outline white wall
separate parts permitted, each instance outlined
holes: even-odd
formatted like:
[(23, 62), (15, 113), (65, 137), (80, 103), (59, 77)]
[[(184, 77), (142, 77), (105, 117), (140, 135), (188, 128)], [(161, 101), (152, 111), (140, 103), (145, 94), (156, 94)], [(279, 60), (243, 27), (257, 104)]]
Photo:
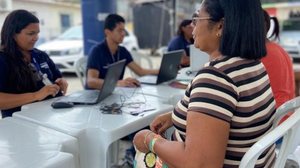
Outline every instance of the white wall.
[[(81, 10), (80, 5), (69, 4), (59, 3), (55, 3), (51, 2), (51, 0), (46, 1), (44, 0), (13, 0), (12, 3), (12, 8), (13, 10), (18, 9), (25, 9), (29, 11), (34, 12), (36, 15), (40, 20), (40, 38), (44, 38), (46, 40), (52, 39), (53, 38), (60, 34), (61, 34), (62, 30), (60, 18), (60, 14), (66, 14), (70, 15), (71, 21), (71, 26), (81, 24)], [(0, 12), (0, 26), (2, 27), (3, 22), (5, 18), (8, 14), (8, 12)]]

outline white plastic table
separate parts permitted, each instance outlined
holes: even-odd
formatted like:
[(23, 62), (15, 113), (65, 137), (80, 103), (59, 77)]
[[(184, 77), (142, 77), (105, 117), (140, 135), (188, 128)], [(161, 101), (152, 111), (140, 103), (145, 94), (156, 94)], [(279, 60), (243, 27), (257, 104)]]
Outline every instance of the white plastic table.
[(70, 136), (54, 130), (35, 124), (25, 121), (13, 118), (7, 118), (0, 120), (0, 167), (16, 167), (20, 168), (47, 167), (55, 167), (52, 165), (56, 165), (59, 167), (64, 167), (64, 165), (70, 165), (68, 167), (74, 167), (79, 168), (79, 158), (78, 143), (76, 138)]
[(22, 148), (13, 150), (8, 148), (0, 147), (0, 167), (7, 168), (75, 168), (74, 158), (72, 154), (60, 152), (58, 151), (60, 147), (53, 147), (47, 146), (43, 146), (39, 147), (35, 146), (30, 149), (26, 149)]
[(197, 73), (198, 72), (192, 72), (190, 67), (186, 67), (181, 69), (180, 69), (176, 78), (176, 80), (189, 81), (190, 81), (194, 78)]
[[(85, 105), (77, 106), (67, 109), (53, 109), (50, 105), (55, 99), (39, 102), (24, 106), (23, 107), (21, 112), (14, 113), (13, 117), (33, 122), (40, 125), (62, 132), (77, 138), (79, 142), (80, 158), (81, 168), (104, 168), (109, 166), (108, 160), (111, 159), (108, 151), (111, 144), (117, 140), (149, 125), (156, 115), (164, 113), (172, 110), (172, 106), (160, 103), (162, 100), (156, 97), (138, 94), (127, 93), (129, 94), (127, 96), (120, 92), (116, 93), (111, 95), (98, 105), (91, 106)], [(153, 109), (138, 116), (134, 116), (125, 112), (121, 114), (103, 114), (99, 109), (102, 104), (120, 103), (126, 99), (125, 103), (134, 102), (141, 102), (143, 101)]]
[[(184, 96), (185, 90), (186, 89), (181, 89), (169, 86), (169, 83), (162, 83), (164, 84), (154, 85), (142, 84), (140, 88), (138, 88), (136, 92), (139, 94), (142, 94), (148, 96), (152, 96), (158, 98), (162, 104), (167, 104), (172, 105), (174, 106), (177, 102), (179, 100)], [(126, 92), (133, 92), (131, 91), (135, 89), (130, 88), (124, 89), (122, 90), (126, 90)]]

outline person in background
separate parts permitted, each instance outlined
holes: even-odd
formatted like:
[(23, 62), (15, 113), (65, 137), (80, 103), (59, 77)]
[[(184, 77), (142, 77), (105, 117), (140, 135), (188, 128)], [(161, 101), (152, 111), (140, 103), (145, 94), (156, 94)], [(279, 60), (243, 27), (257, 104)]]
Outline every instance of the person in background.
[(6, 18), (2, 27), (1, 34), (0, 63), (0, 106), (2, 118), (12, 116), (13, 113), (21, 110), (21, 106), (29, 103), (42, 100), (50, 97), (59, 96), (66, 93), (67, 87), (68, 85), (65, 79), (63, 79), (61, 74), (53, 62), (46, 53), (33, 47), (38, 39), (38, 35), (40, 31), (38, 18), (31, 13), (25, 10), (14, 10)]
[(180, 24), (178, 28), (177, 35), (169, 42), (167, 51), (168, 50), (169, 51), (184, 49), (185, 52), (181, 60), (181, 67), (188, 67), (190, 64), (190, 57), (189, 46), (194, 43), (193, 37), (192, 34), (193, 28), (191, 24), (191, 20), (183, 20)]
[[(151, 130), (143, 130), (137, 133), (133, 142), (138, 150), (145, 153), (150, 151), (158, 156), (156, 164), (162, 167), (186, 167), (190, 168), (223, 167), (238, 167), (242, 158), (249, 148), (272, 129), (272, 122), (276, 111), (274, 99), (266, 70), (260, 60), (266, 54), (264, 20), (263, 9), (262, 11), (260, 0), (245, 0), (241, 1), (231, 0), (203, 0), (201, 6), (192, 19), (194, 27), (193, 33), (195, 47), (207, 53), (211, 59), (198, 73), (188, 86), (182, 100), (178, 102), (173, 111), (156, 117), (150, 125)], [(258, 160), (255, 166), (264, 167), (271, 167), (276, 158), (275, 151), (275, 145), (271, 145)], [(162, 135), (165, 130), (172, 126), (176, 127), (171, 140), (164, 139)]]
[(280, 107), (284, 103), (289, 100), (293, 99), (295, 96), (295, 80), (293, 68), (293, 64), (291, 58), (285, 50), (275, 42), (268, 40), (272, 38), (275, 40), (279, 39), (279, 24), (277, 18), (275, 17), (270, 18), (269, 14), (264, 10), (265, 24), (265, 29), (267, 33), (270, 28), (270, 21), (273, 20), (274, 28), (270, 36), (266, 40), (267, 55), (261, 59), (261, 60), (265, 67), (269, 76), (272, 90), (275, 98), (276, 104), (276, 108)]
[[(158, 70), (145, 69), (138, 65), (133, 59), (131, 55), (128, 50), (124, 47), (119, 45), (122, 43), (125, 36), (125, 22), (124, 18), (119, 15), (115, 14), (111, 14), (106, 17), (105, 21), (104, 26), (105, 39), (100, 43), (94, 46), (89, 54), (87, 66), (87, 85), (86, 83), (88, 89), (101, 89), (107, 72), (107, 66), (115, 62), (125, 59), (126, 61), (126, 65), (135, 73), (140, 76), (152, 74), (154, 75), (158, 74)], [(136, 87), (140, 85), (139, 81), (133, 78), (129, 78), (123, 79), (125, 68), (124, 66), (122, 74), (119, 79), (120, 79), (117, 84), (118, 86), (127, 87)]]
[[(261, 60), (265, 67), (269, 76), (270, 80), (271, 87), (275, 98), (276, 104), (276, 108), (278, 108), (283, 104), (289, 100), (293, 99), (295, 96), (295, 79), (294, 75), (293, 64), (291, 58), (285, 50), (280, 46), (276, 43), (268, 39), (273, 39), (274, 41), (279, 40), (279, 29), (280, 31), (279, 23), (276, 17), (270, 17), (268, 13), (264, 9), (265, 26), (266, 34), (270, 29), (270, 24), (272, 19), (275, 27), (271, 31), (270, 35), (266, 40), (267, 56), (261, 59)], [(287, 119), (292, 113), (291, 111), (281, 119), (279, 123), (281, 123)], [(280, 140), (277, 142), (279, 143), (282, 141)]]

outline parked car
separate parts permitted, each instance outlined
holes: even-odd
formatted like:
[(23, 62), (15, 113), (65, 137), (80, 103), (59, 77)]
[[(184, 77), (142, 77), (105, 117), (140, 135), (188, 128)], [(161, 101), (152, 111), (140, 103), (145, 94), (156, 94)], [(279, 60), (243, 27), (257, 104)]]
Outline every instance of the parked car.
[[(60, 70), (62, 72), (75, 72), (74, 63), (75, 61), (84, 56), (83, 49), (83, 39), (82, 26), (74, 26), (67, 30), (57, 38), (48, 42), (42, 44), (36, 47), (39, 49), (46, 52), (51, 58)], [(130, 51), (138, 49), (138, 45), (137, 40), (134, 34), (126, 30), (126, 34), (122, 44), (125, 47)]]
[(286, 50), (293, 59), (296, 62), (300, 62), (300, 55), (299, 51), (300, 47), (300, 19), (298, 18), (291, 18), (293, 19), (289, 19), (282, 22), (282, 27), (280, 35), (280, 43), (282, 47)]

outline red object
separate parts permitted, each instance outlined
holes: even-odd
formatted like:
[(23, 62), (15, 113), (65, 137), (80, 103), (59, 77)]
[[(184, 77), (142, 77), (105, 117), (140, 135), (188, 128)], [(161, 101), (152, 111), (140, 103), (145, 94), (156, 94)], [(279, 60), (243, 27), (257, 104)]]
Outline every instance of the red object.
[[(292, 61), (291, 60), (288, 54), (277, 44), (273, 42), (267, 42), (266, 45), (267, 51), (267, 55), (261, 59), (261, 60), (265, 67), (269, 76), (271, 86), (274, 96), (276, 103), (276, 108), (280, 107), (282, 104), (289, 100), (294, 98), (295, 96), (295, 85), (294, 80), (295, 80)], [(280, 124), (281, 123), (289, 117), (292, 113), (288, 113), (287, 115), (283, 117), (279, 123)]]
[(270, 16), (277, 16), (277, 8), (265, 8), (265, 9), (268, 13)]
[(280, 107), (282, 104), (289, 100), (293, 99), (295, 96), (295, 80), (292, 61), (291, 60), (288, 54), (277, 44), (273, 42), (267, 42), (266, 45), (267, 51), (267, 55), (261, 59), (261, 60), (265, 67), (269, 77), (271, 86), (274, 96), (276, 103), (276, 108)]
[(293, 112), (289, 112), (289, 113), (282, 117), (283, 118), (279, 121), (278, 125), (279, 125), (287, 119), (293, 114)]

